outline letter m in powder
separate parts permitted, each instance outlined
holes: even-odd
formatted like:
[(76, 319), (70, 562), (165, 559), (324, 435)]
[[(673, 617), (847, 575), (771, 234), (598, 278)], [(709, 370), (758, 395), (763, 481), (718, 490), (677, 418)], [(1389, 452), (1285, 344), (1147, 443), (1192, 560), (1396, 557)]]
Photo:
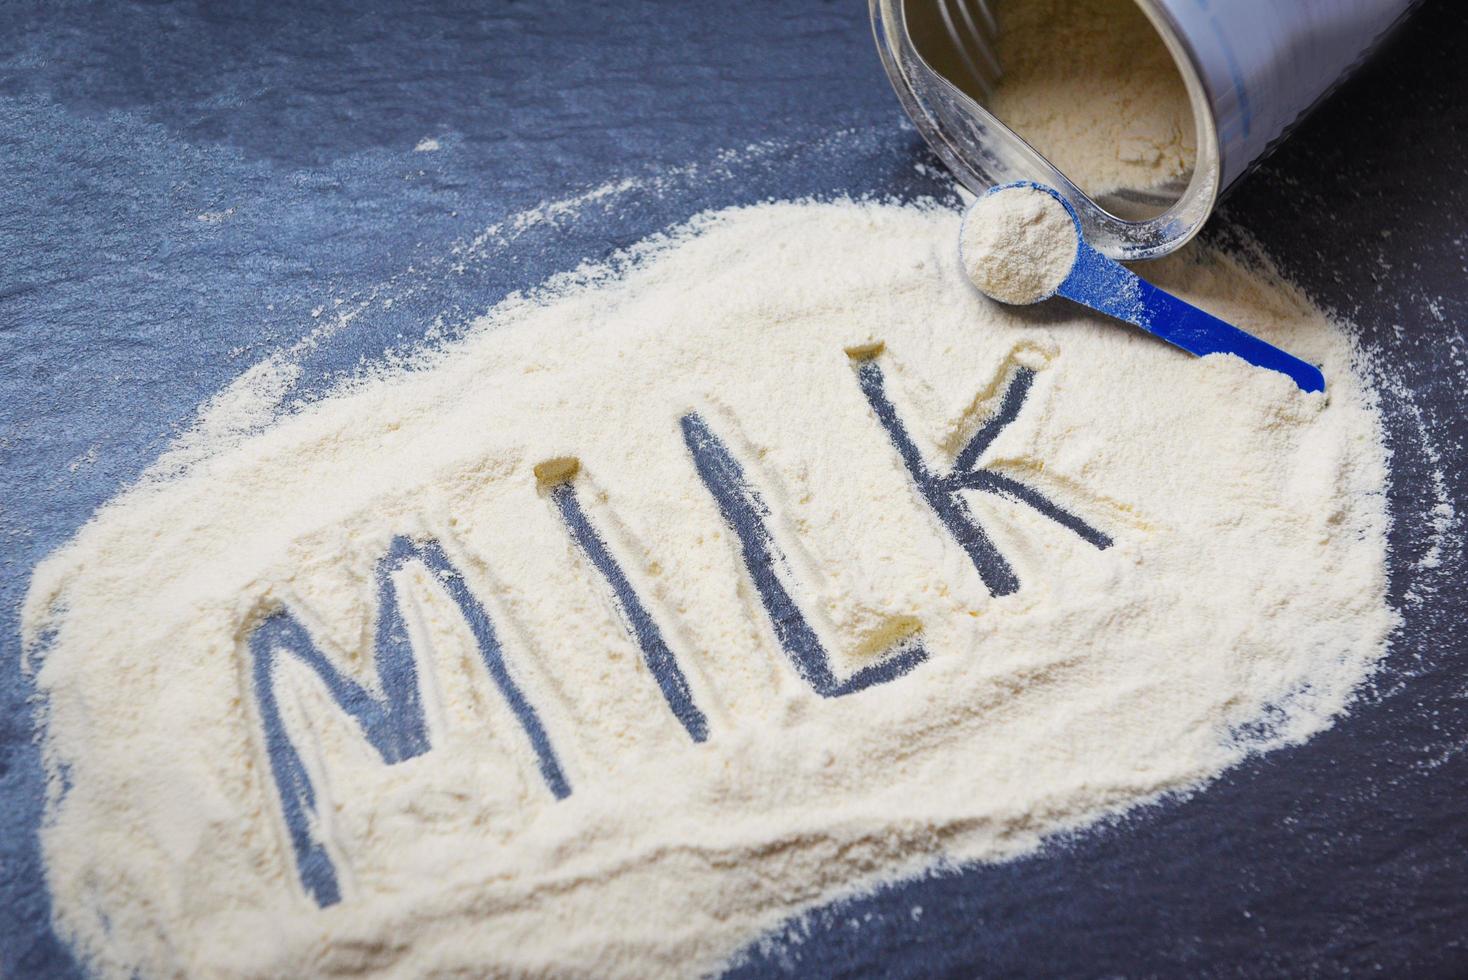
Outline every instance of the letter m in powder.
[(408, 627), (392, 575), (410, 561), (419, 561), (438, 579), (458, 607), (475, 638), (488, 673), (514, 713), (537, 758), (542, 777), (556, 798), (565, 798), (571, 790), (538, 715), (507, 670), (499, 640), (486, 610), (469, 590), (437, 541), (416, 542), (399, 536), (376, 566), (377, 616), (373, 651), (380, 695), (341, 673), (321, 652), (304, 627), (288, 610), (277, 610), (256, 624), (249, 641), (253, 688), (264, 731), (265, 746), (302, 885), (320, 906), (334, 905), (342, 899), (338, 876), (329, 853), (315, 786), (301, 754), (284, 725), (276, 688), (275, 665), (282, 655), (291, 656), (312, 670), (324, 685), (331, 699), (354, 720), (384, 763), (391, 764), (419, 756), (431, 749)]

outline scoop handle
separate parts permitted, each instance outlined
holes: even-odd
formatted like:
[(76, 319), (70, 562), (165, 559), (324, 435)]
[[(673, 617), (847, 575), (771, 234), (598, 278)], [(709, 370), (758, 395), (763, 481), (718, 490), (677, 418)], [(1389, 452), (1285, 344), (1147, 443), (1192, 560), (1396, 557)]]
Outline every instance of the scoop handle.
[(1150, 284), (1081, 241), (1074, 267), (1056, 294), (1080, 304), (1135, 325), (1188, 352), (1201, 356), (1216, 353), (1234, 354), (1253, 365), (1286, 374), (1305, 392), (1325, 391), (1325, 379), (1318, 368)]

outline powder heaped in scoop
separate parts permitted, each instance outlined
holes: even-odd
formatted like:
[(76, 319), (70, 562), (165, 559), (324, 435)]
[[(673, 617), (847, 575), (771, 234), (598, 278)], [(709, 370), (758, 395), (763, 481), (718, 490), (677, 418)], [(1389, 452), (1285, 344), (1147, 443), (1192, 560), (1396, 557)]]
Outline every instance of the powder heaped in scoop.
[(995, 190), (976, 200), (965, 217), (961, 233), (961, 251), (964, 269), (975, 286), (990, 297), (1011, 304), (1032, 304), (1053, 295), (1073, 267), (1078, 247), (1078, 234), (1069, 212), (1053, 195), (1033, 187), (1017, 186)]

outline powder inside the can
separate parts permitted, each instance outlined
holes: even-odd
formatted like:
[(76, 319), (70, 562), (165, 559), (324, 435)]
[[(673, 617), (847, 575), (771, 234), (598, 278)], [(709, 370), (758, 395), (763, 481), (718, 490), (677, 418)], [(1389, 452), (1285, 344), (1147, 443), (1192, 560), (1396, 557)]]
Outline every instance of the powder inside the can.
[[(1325, 367), (1330, 396), (1301, 394), (1288, 379), (1223, 356), (1198, 359), (1074, 308), (1015, 311), (970, 290), (953, 248), (960, 216), (943, 208), (839, 202), (768, 204), (707, 215), (637, 253), (627, 270), (592, 269), (500, 306), (460, 343), (329, 396), (117, 498), (36, 571), (23, 620), (45, 712), (45, 756), (56, 788), (41, 835), (58, 929), (98, 975), (514, 974), (640, 977), (713, 971), (742, 945), (800, 909), (947, 861), (997, 860), (1161, 794), (1198, 786), (1251, 753), (1305, 738), (1329, 725), (1381, 654), (1395, 617), (1386, 605), (1384, 459), (1377, 416), (1342, 332), (1290, 287), (1231, 258), (1199, 249), (1153, 268), (1161, 285)], [(301, 760), (292, 782), (276, 778), (284, 745)], [(338, 901), (319, 904), (329, 869)]]
[(1153, 190), (1190, 174), (1197, 153), (1195, 128), (1186, 88), (1174, 60), (1156, 30), (1134, 0), (999, 0), (995, 10), (999, 28), (997, 51), (1004, 75), (987, 107), (1092, 197), (1124, 190)]

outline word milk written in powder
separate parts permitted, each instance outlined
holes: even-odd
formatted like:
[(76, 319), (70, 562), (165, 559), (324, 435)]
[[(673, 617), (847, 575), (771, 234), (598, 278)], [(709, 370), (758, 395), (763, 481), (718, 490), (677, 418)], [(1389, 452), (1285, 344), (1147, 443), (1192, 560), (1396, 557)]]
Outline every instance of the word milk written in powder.
[(1334, 382), (1328, 398), (1227, 357), (1194, 358), (1074, 308), (1008, 309), (975, 293), (953, 251), (960, 217), (942, 208), (839, 202), (765, 205), (702, 216), (615, 274), (603, 270), (496, 309), (466, 337), (413, 367), (355, 383), (110, 504), (36, 572), (23, 623), (45, 710), (44, 754), (56, 786), (41, 836), (58, 929), (99, 975), (473, 972), (637, 976), (714, 970), (744, 944), (803, 908), (947, 861), (995, 860), (1159, 794), (1199, 785), (1252, 752), (1306, 737), (1329, 724), (1380, 655), (1394, 618), (1385, 601), (1384, 453), (1371, 396), (1352, 372), (1348, 339), (1292, 289), (1223, 255), (1199, 251), (1155, 268), (1164, 286), (1323, 366)]

